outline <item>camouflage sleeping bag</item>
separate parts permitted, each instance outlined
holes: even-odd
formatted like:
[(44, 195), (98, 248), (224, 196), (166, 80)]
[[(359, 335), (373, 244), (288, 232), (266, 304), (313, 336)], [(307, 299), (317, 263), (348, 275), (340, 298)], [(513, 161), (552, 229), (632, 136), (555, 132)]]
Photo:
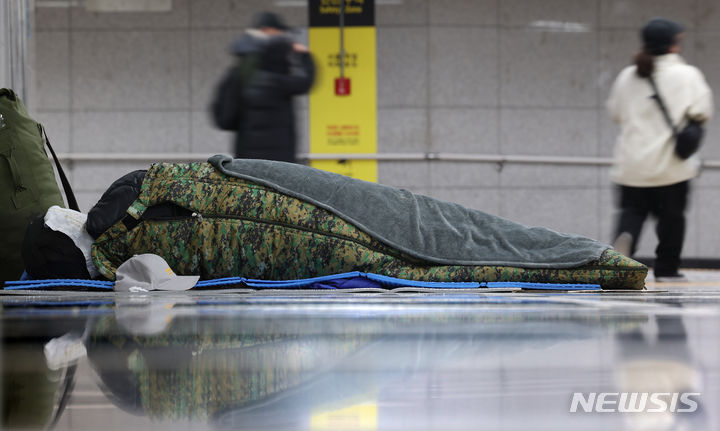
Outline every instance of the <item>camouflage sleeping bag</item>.
[[(235, 160), (216, 155), (207, 163), (160, 163), (152, 165), (139, 183), (139, 193), (119, 219), (97, 234), (92, 249), (93, 263), (106, 278), (113, 279), (117, 267), (135, 254), (152, 253), (163, 256), (177, 274), (193, 274), (205, 279), (235, 276), (273, 280), (299, 279), (352, 271), (369, 272), (401, 278), (425, 281), (512, 281), (562, 283), (596, 283), (607, 289), (642, 289), (647, 271), (646, 267), (591, 239), (558, 233), (544, 228), (532, 228), (454, 204), (293, 164), (255, 160)], [(88, 216), (88, 225), (92, 224), (94, 208)]]

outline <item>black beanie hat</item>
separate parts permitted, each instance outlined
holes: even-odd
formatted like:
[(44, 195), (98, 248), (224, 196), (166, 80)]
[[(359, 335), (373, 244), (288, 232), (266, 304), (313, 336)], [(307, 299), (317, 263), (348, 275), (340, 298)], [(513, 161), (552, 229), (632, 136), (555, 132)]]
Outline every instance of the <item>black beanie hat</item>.
[(671, 46), (677, 42), (677, 36), (685, 30), (679, 23), (662, 18), (654, 18), (642, 29), (641, 36), (644, 50), (651, 55), (660, 55), (667, 54)]
[(265, 11), (264, 12), (260, 12), (255, 15), (252, 20), (252, 28), (259, 29), (265, 27), (273, 28), (284, 31), (290, 30), (290, 28), (283, 20), (280, 16), (274, 13)]

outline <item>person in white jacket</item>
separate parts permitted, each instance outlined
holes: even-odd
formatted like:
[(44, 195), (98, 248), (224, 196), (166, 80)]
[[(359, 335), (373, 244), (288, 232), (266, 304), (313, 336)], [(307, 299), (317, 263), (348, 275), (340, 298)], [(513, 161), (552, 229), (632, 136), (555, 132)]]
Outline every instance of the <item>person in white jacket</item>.
[(635, 63), (621, 71), (613, 84), (607, 104), (610, 116), (621, 126), (614, 153), (614, 162), (610, 174), (611, 179), (619, 188), (619, 216), (616, 227), (615, 245), (617, 250), (629, 256), (633, 255), (644, 223), (649, 214), (657, 218), (656, 234), (658, 238), (654, 274), (657, 281), (683, 280), (683, 276), (678, 272), (685, 233), (685, 210), (687, 205), (690, 182), (699, 173), (699, 161), (696, 155), (681, 160), (674, 152), (675, 140), (673, 132), (654, 97), (655, 92), (649, 78), (653, 78), (676, 129), (680, 130), (690, 118), (705, 123), (713, 114), (713, 94), (699, 69), (686, 63), (679, 54), (683, 28), (677, 23), (661, 18), (654, 18), (641, 30), (642, 50), (635, 56)]

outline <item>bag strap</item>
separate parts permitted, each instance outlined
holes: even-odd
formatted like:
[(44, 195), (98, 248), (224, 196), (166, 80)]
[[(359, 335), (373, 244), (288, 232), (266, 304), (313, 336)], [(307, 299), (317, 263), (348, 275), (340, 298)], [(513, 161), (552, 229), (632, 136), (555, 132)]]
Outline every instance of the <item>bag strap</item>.
[(253, 73), (255, 72), (258, 66), (259, 61), (258, 54), (250, 53), (238, 58), (236, 69), (237, 76), (239, 76), (243, 84), (247, 82), (251, 78)]
[(57, 168), (58, 175), (62, 183), (65, 193), (68, 205), (72, 209), (76, 211), (80, 211), (78, 204), (69, 182), (55, 153), (50, 143), (49, 139), (43, 126), (39, 124), (38, 125), (42, 132), (45, 139), (45, 142), (51, 153)]
[(672, 121), (665, 104), (660, 94), (657, 86), (653, 77), (649, 75), (648, 79), (653, 89), (654, 93), (651, 97), (656, 101), (668, 125), (671, 129), (674, 137), (677, 137), (677, 130)]
[(233, 72), (235, 81), (237, 83), (236, 88), (238, 93), (237, 96), (242, 102), (244, 88), (252, 77), (258, 66), (258, 58), (257, 54), (249, 53), (237, 59)]

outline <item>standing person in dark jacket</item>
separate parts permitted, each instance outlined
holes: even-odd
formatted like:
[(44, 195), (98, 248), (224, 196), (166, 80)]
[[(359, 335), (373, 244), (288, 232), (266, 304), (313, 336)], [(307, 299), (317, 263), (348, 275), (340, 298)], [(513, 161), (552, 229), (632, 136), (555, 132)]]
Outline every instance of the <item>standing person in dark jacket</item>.
[(263, 159), (291, 162), (296, 162), (296, 123), (293, 102), (293, 96), (307, 93), (312, 86), (315, 70), (313, 61), (306, 47), (292, 42), (283, 36), (273, 36), (265, 42), (257, 59), (256, 69), (246, 83), (243, 92), (244, 113), (241, 126), (238, 130), (235, 143), (235, 157)]
[(278, 15), (268, 12), (261, 12), (254, 17), (253, 26), (232, 44), (231, 51), (237, 58), (237, 62), (225, 75), (218, 85), (212, 107), (213, 120), (219, 128), (235, 132), (234, 153), (236, 158), (256, 158), (295, 162), (296, 141), (293, 96), (307, 93), (312, 85), (315, 73), (314, 64), (306, 46), (291, 41), (283, 35), (289, 28)]

